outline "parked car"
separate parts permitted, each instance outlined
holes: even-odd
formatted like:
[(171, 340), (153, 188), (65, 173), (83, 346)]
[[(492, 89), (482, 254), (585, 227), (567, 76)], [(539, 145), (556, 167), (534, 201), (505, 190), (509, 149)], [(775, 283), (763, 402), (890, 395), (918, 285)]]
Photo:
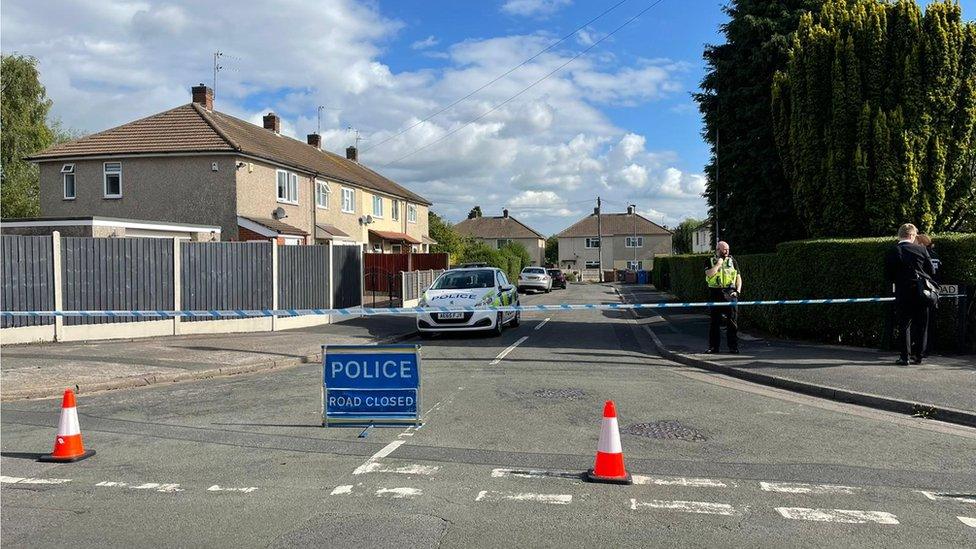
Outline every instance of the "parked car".
[(552, 287), (556, 288), (567, 289), (567, 279), (560, 269), (547, 269), (547, 273), (552, 280)]
[(417, 314), (417, 328), (422, 337), (429, 337), (439, 332), (458, 331), (474, 331), (489, 330), (495, 335), (501, 335), (506, 323), (516, 328), (520, 322), (520, 312), (491, 310), (489, 306), (520, 305), (519, 297), (515, 287), (508, 280), (504, 272), (500, 269), (488, 267), (489, 268), (457, 268), (448, 270), (441, 274), (423, 294), (417, 306), (424, 308), (449, 307), (471, 307), (484, 310), (449, 312), (424, 311)]
[(519, 276), (517, 285), (519, 292), (525, 292), (530, 289), (550, 293), (552, 286), (552, 279), (548, 274), (545, 268), (539, 267), (524, 267)]

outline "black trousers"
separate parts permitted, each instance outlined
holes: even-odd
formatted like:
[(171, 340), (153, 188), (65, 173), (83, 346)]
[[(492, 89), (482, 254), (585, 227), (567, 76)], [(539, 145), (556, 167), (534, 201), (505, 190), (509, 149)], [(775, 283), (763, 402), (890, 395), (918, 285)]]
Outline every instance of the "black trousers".
[[(730, 349), (738, 349), (737, 328), (737, 305), (730, 305), (724, 306), (716, 306), (710, 308), (709, 347), (716, 350), (720, 348), (721, 333), (720, 332), (722, 320), (725, 318), (727, 342)], [(724, 300), (724, 296), (718, 293), (718, 298), (713, 294), (710, 300), (717, 301)]]
[(909, 356), (921, 358), (927, 346), (928, 328), (930, 311), (928, 307), (913, 302), (896, 303), (898, 326), (898, 345), (901, 360), (908, 360)]

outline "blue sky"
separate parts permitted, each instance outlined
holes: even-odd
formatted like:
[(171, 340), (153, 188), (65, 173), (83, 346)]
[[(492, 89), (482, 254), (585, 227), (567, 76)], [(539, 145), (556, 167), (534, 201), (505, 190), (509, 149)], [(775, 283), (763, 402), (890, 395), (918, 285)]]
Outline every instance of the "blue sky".
[[(505, 207), (542, 233), (554, 234), (590, 212), (598, 194), (605, 199), (608, 211), (623, 211), (630, 202), (658, 223), (673, 225), (686, 217), (705, 214), (703, 166), (708, 159), (696, 106), (690, 97), (703, 76), (702, 46), (721, 41), (722, 3), (711, 0), (666, 0), (541, 83), (534, 83), (655, 0), (629, 0), (576, 35), (453, 108), (420, 125), (418, 121), (491, 80), (612, 6), (616, 1), (553, 0), (433, 1), (290, 0), (286, 3), (177, 0), (50, 0), (42, 11), (31, 0), (6, 0), (2, 5), (0, 36), (4, 53), (23, 52), (38, 57), (42, 81), (54, 102), (53, 115), (69, 127), (90, 133), (189, 102), (189, 86), (212, 80), (212, 52), (223, 51), (215, 108), (258, 124), (268, 110), (283, 116), (283, 133), (300, 139), (317, 129), (317, 107), (322, 105), (323, 144), (340, 152), (361, 133), (361, 161), (435, 202), (433, 210), (456, 222), (474, 205), (496, 216)], [(976, 13), (975, 0), (961, 2), (968, 20)], [(535, 86), (508, 102), (504, 102), (530, 85)]]

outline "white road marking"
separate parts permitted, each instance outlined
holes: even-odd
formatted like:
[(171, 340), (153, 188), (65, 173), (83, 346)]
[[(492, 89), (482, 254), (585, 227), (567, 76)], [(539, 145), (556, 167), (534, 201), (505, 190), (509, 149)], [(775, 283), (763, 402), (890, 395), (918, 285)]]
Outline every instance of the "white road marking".
[(645, 485), (649, 484), (671, 486), (708, 487), (714, 487), (723, 488), (728, 486), (724, 482), (716, 480), (704, 478), (666, 477), (653, 477), (634, 474), (632, 478), (634, 485)]
[(0, 476), (0, 483), (17, 484), (63, 484), (71, 481), (71, 479), (45, 478), (26, 478), (20, 477)]
[(534, 330), (540, 330), (544, 325), (550, 321), (550, 318), (545, 318), (545, 319), (535, 326)]
[(669, 501), (661, 500), (639, 501), (635, 499), (631, 499), (631, 510), (637, 510), (642, 507), (646, 507), (698, 514), (713, 514), (729, 516), (740, 514), (732, 505), (722, 503), (689, 501)]
[(375, 466), (379, 460), (388, 456), (400, 446), (406, 442), (402, 440), (396, 440), (391, 442), (368, 459), (361, 465), (354, 470), (352, 474), (357, 475), (365, 473)]
[(957, 518), (963, 523), (971, 527), (976, 528), (976, 517), (968, 517), (958, 516)]
[(329, 495), (339, 495), (350, 494), (352, 493), (353, 485), (340, 485), (335, 488)]
[(258, 490), (258, 487), (251, 487), (229, 488), (222, 487), (218, 485), (213, 485), (206, 490), (213, 492), (231, 492), (250, 493)]
[(528, 336), (523, 336), (521, 338), (498, 354), (498, 355), (494, 360), (490, 362), (490, 365), (496, 365), (518, 346), (526, 340), (528, 339)]
[(376, 491), (376, 497), (388, 497), (394, 499), (408, 499), (422, 494), (422, 490), (416, 488), (404, 487), (397, 488), (381, 488)]
[(795, 483), (770, 482), (760, 482), (761, 490), (769, 492), (775, 492), (801, 494), (854, 494), (859, 488), (839, 485)]
[(414, 464), (398, 467), (385, 467), (381, 464), (377, 462), (373, 462), (368, 464), (364, 464), (362, 473), (387, 473), (408, 474), (431, 475), (439, 470), (439, 466), (431, 466)]
[(951, 501), (976, 504), (976, 498), (965, 497), (961, 496), (954, 496), (947, 494), (931, 492), (932, 491), (923, 491), (919, 490), (918, 492), (926, 496), (928, 499), (936, 501)]
[(134, 490), (154, 490), (163, 493), (173, 493), (185, 491), (179, 487), (179, 484), (171, 483), (167, 484), (163, 483), (145, 483), (138, 485), (131, 485), (124, 482), (104, 481), (96, 484), (95, 486), (106, 487), (128, 488)]
[(881, 524), (889, 524), (893, 525), (900, 524), (896, 516), (890, 513), (878, 511), (846, 510), (842, 509), (817, 509), (790, 507), (777, 507), (776, 509), (784, 518), (797, 520), (857, 524), (862, 524), (870, 522)]
[(573, 495), (555, 494), (521, 493), (511, 492), (489, 491), (481, 491), (474, 501), (500, 501), (504, 500), (511, 501), (528, 501), (548, 504), (567, 505), (571, 503)]

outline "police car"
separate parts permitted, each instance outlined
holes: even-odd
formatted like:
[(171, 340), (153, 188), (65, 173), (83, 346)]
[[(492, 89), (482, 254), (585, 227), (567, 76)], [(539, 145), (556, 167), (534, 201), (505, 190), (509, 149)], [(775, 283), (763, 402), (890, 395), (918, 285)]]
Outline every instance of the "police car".
[[(432, 309), (417, 314), (417, 328), (422, 337), (428, 337), (439, 332), (458, 331), (474, 331), (489, 330), (496, 335), (500, 335), (505, 325), (518, 326), (520, 322), (520, 312), (490, 310), (489, 306), (519, 305), (519, 297), (515, 287), (510, 283), (502, 270), (490, 267), (451, 269), (442, 273), (422, 295), (418, 307)], [(457, 312), (438, 312), (434, 309), (442, 307), (452, 308), (471, 307), (484, 310)]]

